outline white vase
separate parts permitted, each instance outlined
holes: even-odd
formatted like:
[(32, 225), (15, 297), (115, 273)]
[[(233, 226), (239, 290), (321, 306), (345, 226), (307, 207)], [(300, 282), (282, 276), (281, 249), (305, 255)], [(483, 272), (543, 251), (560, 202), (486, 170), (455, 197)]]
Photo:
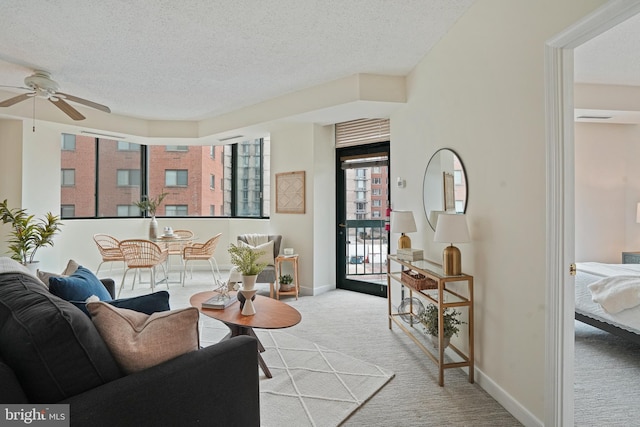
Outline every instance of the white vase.
[(152, 216), (150, 221), (149, 230), (149, 239), (153, 240), (157, 238), (158, 234), (158, 223), (155, 217), (156, 216)]
[(242, 277), (242, 289), (247, 290), (252, 290), (255, 288), (256, 278), (257, 280), (257, 275), (252, 275), (248, 276), (244, 275)]
[[(438, 348), (439, 344), (439, 341), (438, 336), (431, 335), (427, 335), (430, 340), (435, 347)], [(445, 337), (443, 341), (443, 347), (445, 348), (449, 346), (450, 341), (450, 337)]]
[(39, 261), (34, 261), (32, 262), (28, 262), (25, 264), (23, 264), (31, 273), (36, 274), (38, 269), (39, 263)]

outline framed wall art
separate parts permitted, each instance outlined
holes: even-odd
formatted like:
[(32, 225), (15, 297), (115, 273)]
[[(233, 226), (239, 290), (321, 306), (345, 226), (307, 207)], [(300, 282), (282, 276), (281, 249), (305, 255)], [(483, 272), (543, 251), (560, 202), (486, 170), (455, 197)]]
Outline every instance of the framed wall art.
[(455, 205), (454, 182), (454, 175), (443, 171), (444, 195), (444, 205), (446, 213), (451, 211), (455, 212)]
[(278, 173), (275, 175), (276, 181), (276, 213), (305, 214), (305, 171), (295, 171), (291, 172)]

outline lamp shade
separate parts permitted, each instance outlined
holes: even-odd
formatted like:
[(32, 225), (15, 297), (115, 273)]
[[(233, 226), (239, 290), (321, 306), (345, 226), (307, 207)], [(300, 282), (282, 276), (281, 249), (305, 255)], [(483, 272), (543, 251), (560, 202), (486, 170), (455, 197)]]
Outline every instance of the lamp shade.
[(390, 219), (391, 225), (391, 233), (408, 233), (417, 231), (416, 225), (412, 211), (408, 211), (392, 210)]
[(451, 243), (461, 243), (470, 242), (470, 237), (465, 214), (439, 214), (434, 237), (434, 242)]

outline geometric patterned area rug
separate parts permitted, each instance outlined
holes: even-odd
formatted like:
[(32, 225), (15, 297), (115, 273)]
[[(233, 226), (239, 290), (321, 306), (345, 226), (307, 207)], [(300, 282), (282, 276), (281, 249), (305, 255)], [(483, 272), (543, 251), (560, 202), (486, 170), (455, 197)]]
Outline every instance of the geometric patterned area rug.
[(260, 371), (260, 393), (261, 423), (262, 427), (301, 426), (338, 426), (394, 377), (394, 373), (377, 366), (320, 346), (314, 343), (277, 330), (254, 330), (267, 351), (261, 353), (274, 378), (269, 379)]

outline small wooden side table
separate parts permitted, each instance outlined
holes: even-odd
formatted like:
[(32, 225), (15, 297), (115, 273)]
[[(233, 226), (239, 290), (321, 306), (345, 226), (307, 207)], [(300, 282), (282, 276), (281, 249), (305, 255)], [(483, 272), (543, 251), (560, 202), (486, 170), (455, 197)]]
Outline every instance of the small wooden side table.
[[(276, 291), (276, 297), (279, 301), (280, 295), (295, 295), (296, 299), (298, 299), (299, 291), (298, 263), (299, 255), (293, 255), (287, 256), (279, 255), (275, 260), (276, 280), (278, 281)], [(285, 291), (281, 290), (281, 285), (279, 282), (279, 278), (281, 275), (281, 268), (283, 262), (291, 262), (293, 265), (293, 289)]]

